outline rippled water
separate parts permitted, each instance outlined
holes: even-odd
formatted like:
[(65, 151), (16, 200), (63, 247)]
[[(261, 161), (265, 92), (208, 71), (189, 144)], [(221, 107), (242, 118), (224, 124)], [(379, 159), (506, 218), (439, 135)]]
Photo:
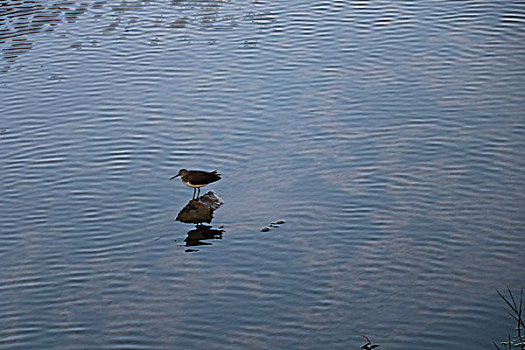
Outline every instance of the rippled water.
[[(6, 0), (0, 5), (0, 145), (2, 153), (0, 171), (0, 349), (359, 349), (365, 334), (385, 349), (486, 349), (505, 339), (515, 326), (494, 289), (516, 289), (525, 283), (525, 178), (524, 167), (525, 5), (521, 2), (453, 1), (147, 1), (99, 2)], [(173, 220), (190, 198), (193, 190), (168, 179), (181, 168), (220, 170), (224, 179), (210, 186), (224, 201), (211, 224), (224, 233), (188, 250), (187, 232), (195, 227)], [(281, 218), (287, 222), (265, 233), (259, 229)]]

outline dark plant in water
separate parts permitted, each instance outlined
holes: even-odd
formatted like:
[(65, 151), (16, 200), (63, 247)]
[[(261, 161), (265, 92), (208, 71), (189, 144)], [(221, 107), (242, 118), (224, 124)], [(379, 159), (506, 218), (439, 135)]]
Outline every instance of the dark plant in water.
[[(510, 309), (511, 310), (506, 310), (512, 318), (517, 322), (517, 340), (514, 344), (514, 347), (517, 349), (525, 350), (525, 335), (521, 333), (525, 331), (525, 324), (523, 316), (525, 310), (525, 306), (523, 302), (523, 287), (520, 292), (519, 304), (516, 300), (508, 286), (507, 288), (508, 296), (506, 297), (501, 293), (497, 290), (498, 295), (502, 298)], [(511, 336), (509, 334), (508, 338), (508, 342), (502, 342), (503, 349), (509, 350), (513, 350), (513, 344), (511, 340)], [(494, 345), (498, 350), (502, 350), (495, 342)]]
[(372, 344), (370, 340), (367, 336), (363, 335), (362, 335), (367, 341), (367, 343), (360, 347), (362, 348), (360, 349), (369, 350), (373, 349), (379, 346), (379, 344)]

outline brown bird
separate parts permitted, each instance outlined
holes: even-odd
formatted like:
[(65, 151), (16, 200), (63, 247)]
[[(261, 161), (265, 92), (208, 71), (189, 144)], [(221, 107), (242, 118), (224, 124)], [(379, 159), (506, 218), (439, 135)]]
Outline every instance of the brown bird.
[(212, 183), (221, 179), (221, 174), (217, 173), (217, 170), (210, 172), (203, 171), (197, 170), (191, 170), (181, 169), (177, 174), (169, 179), (174, 179), (180, 176), (182, 181), (185, 185), (194, 189), (193, 197), (191, 198), (195, 199), (195, 194), (198, 189), (197, 198), (198, 198), (200, 194), (200, 188)]

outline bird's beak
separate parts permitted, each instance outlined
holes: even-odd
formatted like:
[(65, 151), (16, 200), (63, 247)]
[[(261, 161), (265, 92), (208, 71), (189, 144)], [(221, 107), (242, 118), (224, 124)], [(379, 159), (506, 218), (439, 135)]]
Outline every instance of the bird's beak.
[(170, 180), (174, 179), (179, 176), (178, 174), (170, 178)]

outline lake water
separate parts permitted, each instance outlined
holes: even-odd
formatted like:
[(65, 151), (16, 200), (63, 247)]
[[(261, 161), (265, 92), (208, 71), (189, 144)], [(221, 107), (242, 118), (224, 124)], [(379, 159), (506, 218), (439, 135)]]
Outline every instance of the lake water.
[[(6, 0), (0, 5), (0, 212), (0, 349), (360, 349), (366, 335), (382, 349), (488, 349), (514, 332), (514, 325), (495, 289), (516, 291), (525, 284), (525, 43), (525, 3), (518, 1), (262, 1), (22, 1)], [(191, 198), (192, 189), (169, 179), (181, 168), (221, 171), (223, 179), (209, 186), (224, 202), (211, 224), (224, 234), (191, 247), (185, 239), (195, 226), (174, 221), (177, 214)], [(260, 229), (278, 220), (287, 221), (264, 233)]]

